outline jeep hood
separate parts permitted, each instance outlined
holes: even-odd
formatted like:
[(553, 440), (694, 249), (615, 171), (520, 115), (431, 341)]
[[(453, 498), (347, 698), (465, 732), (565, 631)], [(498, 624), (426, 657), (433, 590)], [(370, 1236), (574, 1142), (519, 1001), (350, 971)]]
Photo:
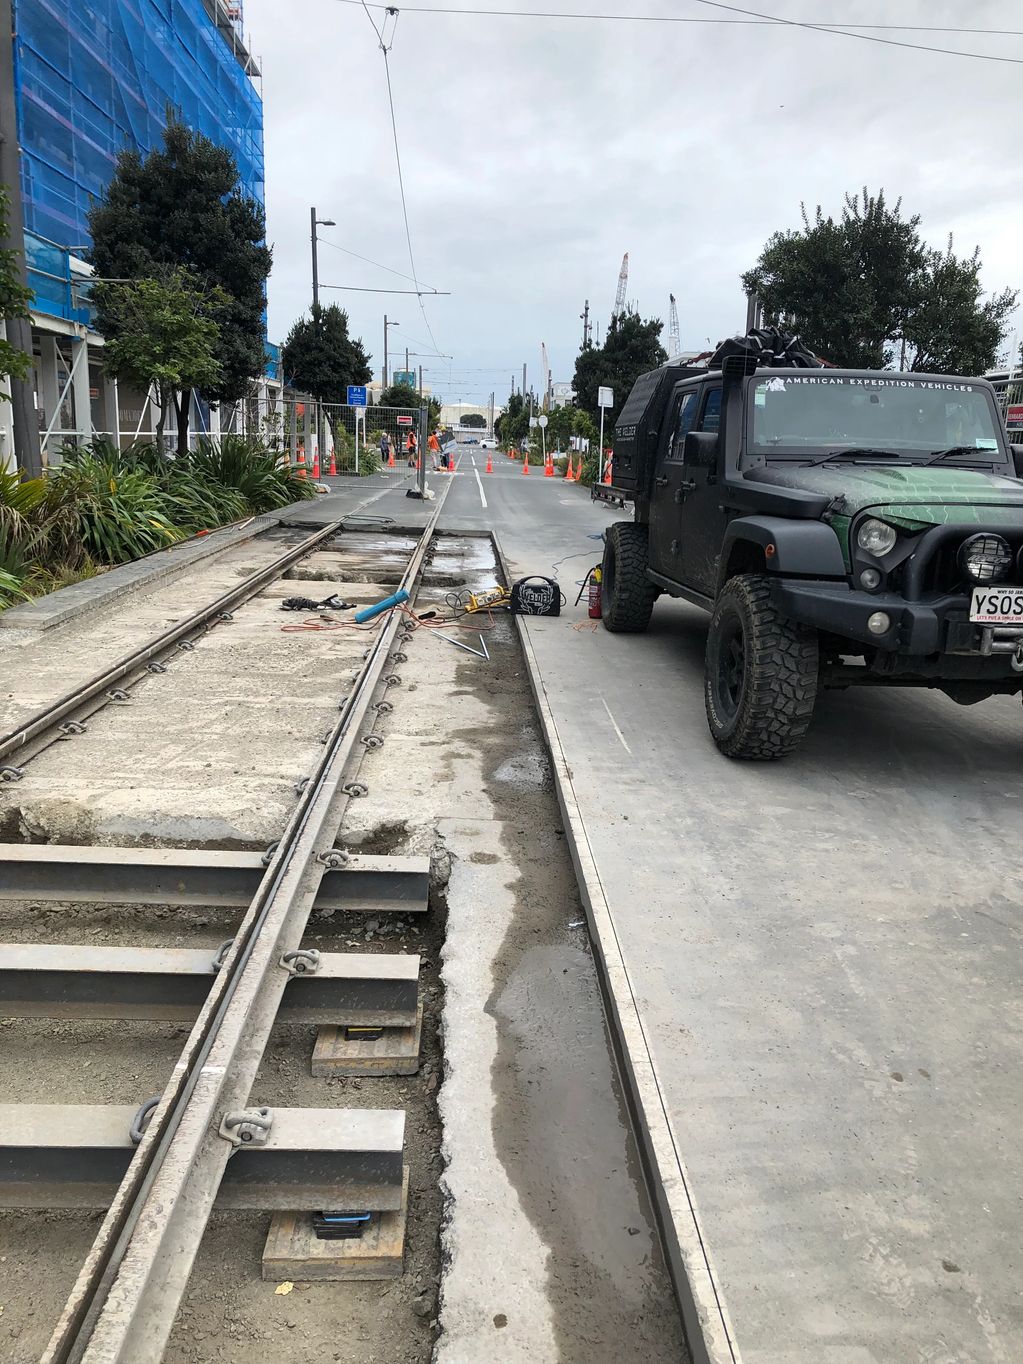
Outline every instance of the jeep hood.
[(1023, 482), (1014, 478), (951, 466), (889, 465), (866, 466), (837, 461), (827, 465), (768, 466), (749, 471), (747, 478), (777, 487), (797, 489), (831, 497), (828, 517), (852, 517), (868, 507), (909, 528), (960, 522), (968, 524), (984, 520), (1018, 520), (1023, 528)]

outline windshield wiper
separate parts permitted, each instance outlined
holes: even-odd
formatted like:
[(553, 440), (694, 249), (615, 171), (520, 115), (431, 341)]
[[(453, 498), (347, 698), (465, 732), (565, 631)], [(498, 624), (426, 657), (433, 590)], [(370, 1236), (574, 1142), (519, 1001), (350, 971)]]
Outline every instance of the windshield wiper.
[(861, 456), (876, 457), (880, 456), (897, 460), (903, 457), (897, 452), (892, 450), (868, 447), (845, 447), (840, 449), (831, 451), (826, 455), (818, 460), (812, 461), (810, 467), (815, 467), (831, 460), (854, 459)]
[(931, 453), (934, 457), (926, 461), (927, 465), (932, 465), (946, 458), (968, 454), (975, 456), (989, 456), (986, 460), (982, 458), (981, 462), (991, 463), (996, 462), (997, 450), (987, 450), (974, 446), (960, 445)]

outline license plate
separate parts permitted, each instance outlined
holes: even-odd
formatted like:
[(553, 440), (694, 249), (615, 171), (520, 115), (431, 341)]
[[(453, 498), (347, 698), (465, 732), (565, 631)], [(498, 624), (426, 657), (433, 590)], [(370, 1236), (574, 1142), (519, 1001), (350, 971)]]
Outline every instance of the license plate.
[(1023, 586), (996, 586), (994, 587), (978, 587), (973, 590), (970, 614), (970, 620), (975, 623), (1001, 625), (1023, 625)]

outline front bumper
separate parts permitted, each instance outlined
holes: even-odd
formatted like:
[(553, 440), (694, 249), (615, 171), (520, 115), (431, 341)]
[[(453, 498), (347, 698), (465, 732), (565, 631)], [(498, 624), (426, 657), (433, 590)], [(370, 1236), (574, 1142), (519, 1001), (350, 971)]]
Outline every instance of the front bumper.
[[(982, 657), (1003, 656), (1007, 667), (1023, 637), (1023, 628), (982, 626), (969, 622), (970, 598), (964, 593), (924, 595), (920, 600), (910, 601), (895, 593), (869, 593), (851, 588), (847, 583), (778, 579), (775, 584), (775, 598), (780, 611), (794, 620), (885, 652), (920, 657), (938, 654)], [(892, 626), (884, 635), (874, 635), (867, 627), (867, 619), (876, 612), (884, 612), (891, 618)]]

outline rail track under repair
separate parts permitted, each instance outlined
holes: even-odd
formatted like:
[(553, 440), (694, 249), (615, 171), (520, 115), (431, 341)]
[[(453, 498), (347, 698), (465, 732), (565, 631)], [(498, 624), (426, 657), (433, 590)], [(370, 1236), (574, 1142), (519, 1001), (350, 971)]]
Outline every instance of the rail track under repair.
[[(136, 1109), (119, 1105), (0, 1105), (0, 1206), (8, 1208), (101, 1208), (107, 1211), (44, 1353), (45, 1363), (132, 1364), (162, 1357), (213, 1207), (317, 1214), (327, 1235), (345, 1239), (404, 1213), (404, 1113), (401, 1109), (251, 1107), (252, 1085), (277, 1014), (330, 1025), (333, 1047), (371, 1064), (383, 1040), (417, 1041), (418, 956), (321, 952), (303, 944), (312, 908), (426, 910), (430, 859), (350, 854), (334, 845), (347, 802), (363, 793), (353, 778), (364, 748), (376, 747), (375, 718), (388, 709), (408, 617), (393, 609), (367, 635), (364, 656), (313, 771), (298, 784), (297, 800), (279, 840), (264, 852), (22, 843), (0, 845), (0, 897), (9, 900), (235, 906), (245, 912), (233, 936), (215, 954), (199, 949), (14, 944), (0, 947), (0, 1011), (5, 1017), (181, 1019), (192, 1025), (162, 1094)], [(57, 740), (82, 731), (89, 716), (103, 705), (124, 703), (134, 682), (164, 670), (172, 656), (332, 538), (340, 522), (310, 535), (214, 601), (171, 626), (0, 738), (0, 763), (7, 781), (21, 781), (27, 763)], [(414, 599), (440, 512), (429, 521), (408, 560), (400, 585)]]

